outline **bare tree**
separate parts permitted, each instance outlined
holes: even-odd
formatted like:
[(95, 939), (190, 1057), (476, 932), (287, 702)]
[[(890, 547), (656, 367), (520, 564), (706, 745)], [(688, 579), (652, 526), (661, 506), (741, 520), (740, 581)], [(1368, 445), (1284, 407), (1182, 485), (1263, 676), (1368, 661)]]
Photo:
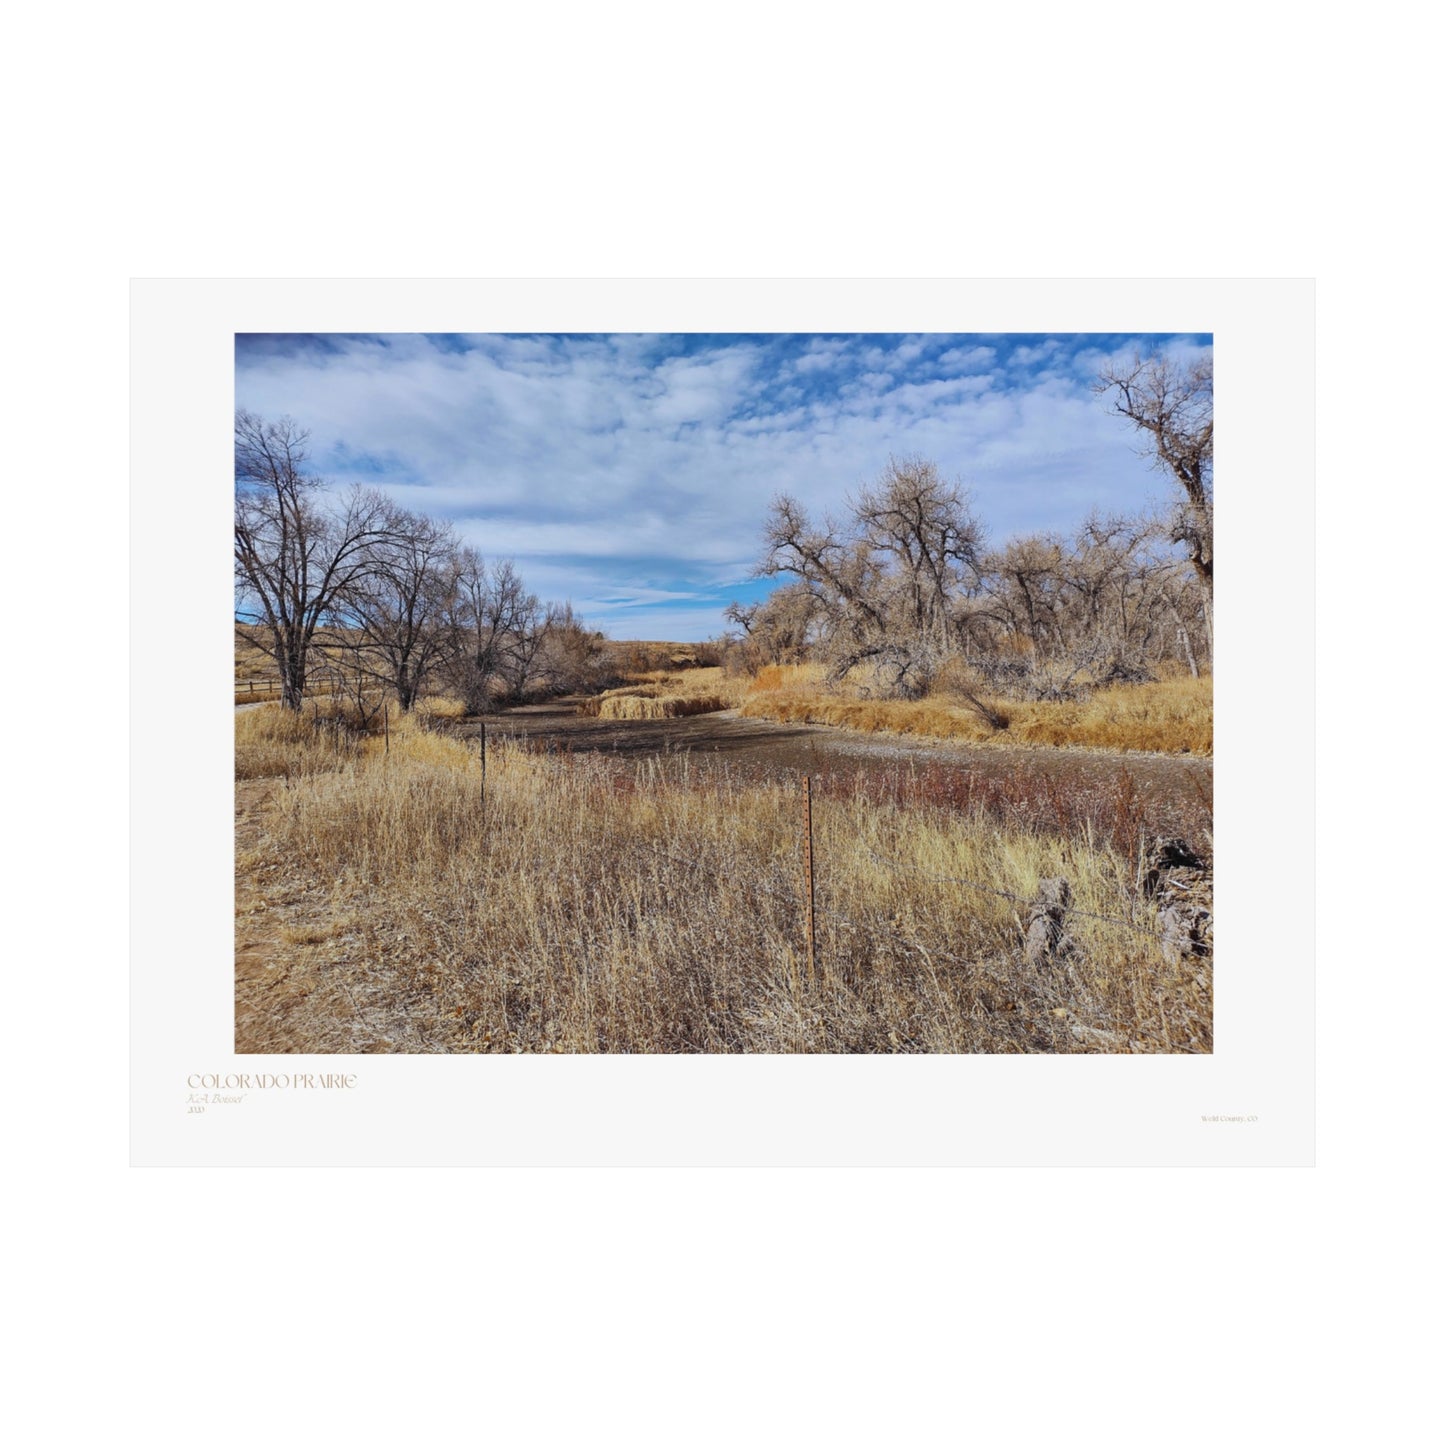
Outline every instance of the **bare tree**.
[(1213, 592), (1213, 378), (1212, 352), (1187, 365), (1163, 355), (1137, 358), (1128, 366), (1107, 367), (1100, 373), (1095, 392), (1111, 400), (1114, 410), (1150, 436), (1149, 452), (1158, 467), (1173, 477), (1184, 493), (1172, 525), (1173, 540), (1184, 545), (1190, 561), (1211, 601)]
[(918, 696), (961, 642), (957, 604), (973, 582), (983, 534), (960, 487), (943, 483), (932, 462), (892, 459), (876, 485), (859, 491), (846, 524), (827, 519), (815, 527), (793, 497), (776, 498), (764, 532), (765, 552), (759, 575), (791, 574), (809, 601), (812, 621), (835, 680), (857, 667), (871, 667), (889, 695)]
[(498, 688), (516, 697), (522, 691), (535, 649), (531, 634), (536, 631), (541, 615), (540, 602), (526, 587), (510, 560), (487, 565), (477, 549), (468, 546), (458, 553), (457, 585), (445, 615), (450, 645), (446, 669), (447, 677), (472, 712), (484, 712), (495, 706)]
[(551, 604), (547, 610), (544, 636), (537, 661), (536, 677), (550, 694), (576, 691), (596, 682), (606, 668), (602, 634), (588, 628), (584, 620), (568, 601), (560, 604)]
[(235, 416), (235, 548), (236, 612), (239, 634), (275, 660), (281, 676), (283, 705), (299, 713), (306, 684), (308, 656), (317, 632), (343, 590), (350, 587), (374, 565), (374, 548), (389, 536), (390, 508), (379, 494), (354, 488), (338, 505), (327, 505), (321, 481), (306, 470), (308, 433), (288, 417), (272, 422), (241, 409)]
[(968, 656), (975, 667), (1000, 691), (1036, 699), (1064, 699), (1098, 683), (1147, 681), (1156, 663), (1177, 650), (1192, 664), (1192, 631), (1181, 638), (1186, 616), (1197, 615), (1187, 595), (1201, 590), (1190, 567), (1172, 552), (1167, 533), (1149, 514), (1133, 517), (1095, 515), (1088, 517), (1071, 538), (1050, 534), (1018, 536), (982, 561), (983, 594), (973, 613), (977, 623)]
[[(980, 685), (1009, 696), (1059, 700), (1076, 698), (1099, 685), (1148, 681), (1162, 661), (1178, 656), (1198, 675), (1198, 646), (1207, 643), (1209, 603), (1204, 574), (1178, 555), (1176, 519), (1091, 514), (1074, 533), (1017, 536), (993, 552), (984, 551), (984, 533), (961, 486), (944, 482), (932, 462), (893, 459), (875, 484), (859, 490), (845, 519), (812, 522), (795, 498), (776, 497), (764, 529), (765, 552), (757, 573), (792, 578), (762, 603), (732, 605), (726, 614), (745, 634), (731, 641), (747, 666), (807, 653), (828, 665), (831, 683), (843, 681), (888, 696), (946, 695), (1000, 729), (1008, 720), (982, 700)], [(1168, 433), (1175, 451), (1184, 411), (1175, 409)], [(1208, 469), (1197, 450), (1193, 461), (1180, 461), (1208, 481)]]
[(424, 685), (445, 661), (448, 639), (443, 623), (460, 585), (461, 566), (453, 529), (432, 519), (393, 506), (387, 518), (387, 537), (373, 546), (371, 566), (337, 594), (337, 607), (348, 629), (342, 645), (354, 650), (363, 672), (395, 691), (402, 712), (409, 712)]
[(533, 594), (527, 594), (518, 612), (516, 630), (510, 634), (502, 673), (508, 685), (510, 699), (514, 702), (523, 702), (530, 691), (541, 682), (546, 646), (556, 614), (554, 605), (543, 605)]
[[(363, 732), (370, 732), (382, 717), (389, 700), (387, 693), (377, 685), (374, 669), (362, 648), (332, 636), (314, 645), (308, 668), (308, 680), (314, 679), (335, 699), (339, 699), (343, 706), (333, 711), (332, 722), (339, 732), (346, 716)], [(318, 711), (313, 695), (313, 712)]]
[(932, 639), (945, 653), (952, 651), (951, 602), (963, 588), (970, 572), (975, 574), (983, 540), (983, 529), (972, 514), (967, 496), (959, 485), (944, 483), (934, 463), (920, 458), (891, 459), (875, 487), (861, 489), (853, 505), (855, 518), (873, 553), (894, 581), (895, 615), (915, 637)]
[(814, 593), (804, 582), (796, 581), (776, 588), (766, 599), (750, 603), (732, 602), (725, 611), (725, 618), (742, 629), (741, 639), (734, 634), (735, 655), (742, 667), (753, 673), (763, 666), (798, 662), (805, 659), (820, 613)]
[(1059, 615), (1062, 603), (1063, 541), (1051, 535), (1029, 535), (1015, 538), (984, 560), (984, 592), (987, 598), (986, 614), (998, 623), (1004, 633), (1025, 641), (1036, 652), (1047, 648), (1058, 635), (1060, 627)]

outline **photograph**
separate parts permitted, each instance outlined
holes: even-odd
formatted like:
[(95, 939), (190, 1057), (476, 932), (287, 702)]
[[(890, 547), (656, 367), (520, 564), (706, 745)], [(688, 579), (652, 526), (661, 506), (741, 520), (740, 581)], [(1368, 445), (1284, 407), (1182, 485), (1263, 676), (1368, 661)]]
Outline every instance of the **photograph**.
[(237, 332), (234, 336), (234, 1052), (238, 1055), (1210, 1055), (1215, 1049), (1213, 334), (1167, 332)]

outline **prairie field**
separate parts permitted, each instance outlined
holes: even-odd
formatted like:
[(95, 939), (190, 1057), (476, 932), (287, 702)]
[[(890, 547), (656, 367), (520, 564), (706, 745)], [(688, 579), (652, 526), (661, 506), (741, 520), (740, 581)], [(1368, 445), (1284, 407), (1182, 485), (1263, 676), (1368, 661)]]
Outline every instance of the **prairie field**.
[[(241, 1052), (1208, 1052), (1212, 1045), (1212, 959), (1208, 945), (1182, 950), (1162, 945), (1161, 896), (1147, 888), (1144, 851), (1156, 822), (1124, 771), (1117, 778), (1070, 781), (1019, 768), (990, 774), (894, 767), (814, 778), (811, 800), (815, 898), (811, 964), (802, 869), (802, 774), (786, 770), (760, 775), (701, 754), (637, 755), (539, 750), (522, 740), (494, 739), (483, 767), (475, 734), (462, 734), (461, 706), (441, 701), (405, 718), (392, 711), (383, 733), (361, 731), (337, 704), (297, 717), (270, 705), (237, 713), (237, 1049)], [(1028, 947), (1032, 905), (1045, 879), (1068, 880), (1066, 932), (1042, 959)], [(631, 695), (642, 702), (730, 695), (700, 667), (684, 683)], [(1207, 801), (1202, 796), (1187, 841), (1206, 860), (1213, 851)], [(599, 714), (596, 726), (628, 731), (628, 717)]]

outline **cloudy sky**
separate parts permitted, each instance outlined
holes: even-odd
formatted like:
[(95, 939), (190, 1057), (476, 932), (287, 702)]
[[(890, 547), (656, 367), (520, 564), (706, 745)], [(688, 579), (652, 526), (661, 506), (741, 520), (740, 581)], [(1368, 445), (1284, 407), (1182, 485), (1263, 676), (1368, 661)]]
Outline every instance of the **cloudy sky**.
[(1068, 530), (1093, 508), (1132, 511), (1168, 495), (1167, 484), (1138, 453), (1141, 438), (1089, 391), (1101, 363), (1158, 348), (1189, 356), (1210, 345), (1208, 336), (1039, 335), (237, 335), (237, 405), (270, 418), (289, 415), (311, 431), (311, 466), (332, 483), (375, 485), (414, 509), (447, 519), (489, 558), (512, 558), (530, 588), (546, 600), (571, 600), (589, 624), (616, 638), (699, 640), (722, 632), (727, 602), (764, 595), (770, 584), (750, 578), (769, 501), (780, 491), (796, 495), (811, 512), (844, 511), (848, 493), (876, 478), (891, 456), (922, 456), (968, 488), (991, 541), (1038, 529)]

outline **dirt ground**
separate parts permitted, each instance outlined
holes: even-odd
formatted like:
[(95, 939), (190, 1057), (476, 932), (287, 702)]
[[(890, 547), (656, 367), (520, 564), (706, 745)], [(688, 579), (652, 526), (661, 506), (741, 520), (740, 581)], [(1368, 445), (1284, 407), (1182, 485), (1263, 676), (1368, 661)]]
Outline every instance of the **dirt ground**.
[[(1205, 757), (1001, 745), (967, 746), (929, 738), (859, 733), (831, 726), (792, 724), (742, 717), (735, 710), (662, 720), (606, 720), (576, 716), (574, 698), (514, 709), (487, 720), (488, 739), (511, 737), (560, 751), (602, 752), (621, 758), (655, 757), (675, 763), (683, 754), (719, 762), (757, 776), (787, 772), (848, 776), (861, 773), (895, 773), (912, 765), (1001, 778), (1025, 771), (1072, 783), (1114, 788), (1121, 772), (1127, 773), (1153, 824), (1161, 831), (1195, 832), (1201, 810), (1212, 806), (1213, 759)], [(477, 731), (474, 723), (458, 725), (465, 731)]]

